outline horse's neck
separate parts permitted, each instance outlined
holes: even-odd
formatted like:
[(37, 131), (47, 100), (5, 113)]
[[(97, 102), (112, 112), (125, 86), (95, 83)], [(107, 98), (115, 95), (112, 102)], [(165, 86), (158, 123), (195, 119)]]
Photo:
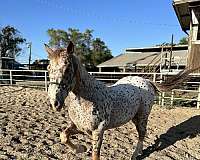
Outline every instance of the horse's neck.
[(88, 99), (89, 100), (94, 98), (96, 96), (94, 95), (99, 95), (100, 92), (104, 92), (106, 89), (107, 88), (105, 84), (101, 82), (98, 81), (87, 72), (83, 66), (81, 66), (80, 69), (80, 84), (78, 92), (76, 94), (81, 97), (85, 99)]

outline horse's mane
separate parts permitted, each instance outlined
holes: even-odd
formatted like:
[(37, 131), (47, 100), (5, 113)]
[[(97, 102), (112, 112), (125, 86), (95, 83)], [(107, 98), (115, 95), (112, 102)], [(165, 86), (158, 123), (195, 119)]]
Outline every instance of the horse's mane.
[(78, 58), (80, 57), (75, 54), (73, 54), (73, 60), (74, 58), (73, 62), (74, 61), (73, 63), (76, 63), (77, 66), (80, 71), (83, 71), (87, 72), (85, 68), (81, 62), (80, 58)]

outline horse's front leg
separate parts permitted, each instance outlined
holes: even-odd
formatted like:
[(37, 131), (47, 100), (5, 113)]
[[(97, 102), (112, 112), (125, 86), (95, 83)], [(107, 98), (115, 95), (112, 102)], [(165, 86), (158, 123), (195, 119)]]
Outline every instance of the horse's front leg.
[(87, 149), (85, 146), (81, 145), (77, 145), (73, 144), (70, 140), (70, 136), (75, 134), (79, 134), (79, 133), (83, 134), (83, 132), (79, 131), (75, 125), (74, 123), (71, 123), (70, 127), (61, 132), (60, 135), (61, 143), (66, 144), (71, 148), (77, 153), (81, 153), (86, 151)]
[(92, 160), (100, 160), (100, 151), (103, 139), (103, 135), (105, 130), (104, 131), (105, 125), (106, 124), (103, 120), (103, 122), (101, 122), (99, 126), (96, 130), (92, 131), (92, 141), (93, 147), (92, 156)]

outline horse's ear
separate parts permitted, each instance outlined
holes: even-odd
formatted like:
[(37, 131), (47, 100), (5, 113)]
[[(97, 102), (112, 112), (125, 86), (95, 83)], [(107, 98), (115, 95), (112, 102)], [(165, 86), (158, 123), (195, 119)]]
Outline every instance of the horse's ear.
[(46, 52), (47, 52), (49, 57), (52, 57), (53, 53), (53, 50), (46, 44), (44, 44)]
[(67, 53), (69, 54), (73, 54), (74, 50), (74, 45), (72, 41), (70, 41), (67, 47)]

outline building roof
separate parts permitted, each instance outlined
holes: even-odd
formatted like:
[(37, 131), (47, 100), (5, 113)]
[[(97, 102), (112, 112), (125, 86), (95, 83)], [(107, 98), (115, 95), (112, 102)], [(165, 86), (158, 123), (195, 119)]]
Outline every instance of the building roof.
[[(97, 67), (122, 67), (127, 66), (130, 64), (138, 66), (145, 66), (149, 65), (150, 66), (159, 65), (161, 61), (160, 60), (161, 56), (161, 52), (125, 52), (125, 53), (115, 57), (109, 60), (98, 65)], [(177, 51), (173, 51), (172, 56), (172, 66), (174, 62), (175, 63), (181, 65), (186, 65), (186, 60), (187, 50), (179, 50)]]
[(198, 1), (200, 0), (174, 0), (172, 1), (176, 4), (182, 4), (194, 2)]
[[(167, 45), (169, 46), (156, 46), (150, 47), (136, 48), (126, 48), (125, 51), (128, 52), (161, 52), (163, 48), (165, 52), (165, 50), (171, 50), (171, 45)], [(188, 49), (188, 45), (175, 45), (174, 47), (173, 45), (173, 50), (186, 50)]]
[(180, 24), (182, 28), (185, 32), (190, 29), (190, 22), (191, 16), (190, 11), (190, 7), (193, 7), (200, 6), (200, 0), (174, 0), (173, 3), (174, 8), (178, 18)]

